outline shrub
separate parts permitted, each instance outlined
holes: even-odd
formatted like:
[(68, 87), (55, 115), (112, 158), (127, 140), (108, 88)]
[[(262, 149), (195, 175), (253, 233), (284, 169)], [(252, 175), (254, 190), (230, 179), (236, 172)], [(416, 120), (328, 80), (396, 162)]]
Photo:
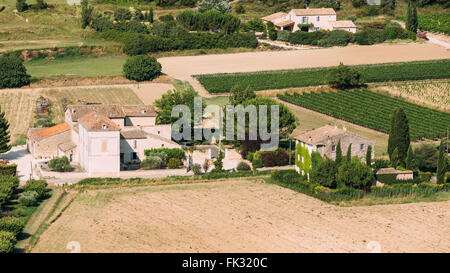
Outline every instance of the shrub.
[(38, 202), (38, 198), (39, 196), (37, 192), (35, 191), (27, 191), (23, 193), (23, 194), (19, 199), (18, 201), (23, 205), (27, 207), (36, 205)]
[(251, 170), (251, 168), (248, 164), (244, 162), (241, 162), (237, 165), (236, 170), (239, 171), (246, 171)]
[(131, 14), (130, 10), (123, 8), (118, 8), (114, 13), (114, 19), (118, 21), (122, 21), (129, 20), (132, 18), (132, 12)]
[(253, 158), (252, 165), (253, 169), (260, 168), (264, 167), (263, 166), (263, 161), (260, 159)]
[(262, 19), (255, 17), (247, 22), (246, 26), (248, 30), (259, 32), (262, 32), (266, 30), (266, 27)]
[(16, 238), (13, 233), (5, 231), (0, 231), (0, 253), (11, 253), (14, 249), (14, 247), (17, 241)]
[(37, 180), (31, 179), (27, 181), (25, 186), (23, 188), (25, 192), (33, 191), (37, 193), (38, 195), (37, 199), (38, 198), (42, 198), (46, 196), (46, 194), (47, 182), (44, 180)]
[(319, 41), (318, 44), (320, 46), (346, 46), (348, 43), (353, 42), (354, 38), (353, 33), (343, 30), (333, 30), (328, 34), (327, 38), (324, 39)]
[(253, 161), (254, 153), (252, 152), (248, 152), (246, 157), (245, 158), (251, 162)]
[(176, 158), (181, 159), (179, 160), (185, 159), (185, 153), (182, 149), (178, 148), (154, 148), (152, 149), (143, 151), (146, 156), (148, 156), (153, 153), (158, 153), (162, 152), (166, 154), (169, 160), (171, 158)]
[(364, 6), (368, 5), (367, 4), (367, 1), (365, 0), (352, 0), (352, 3), (353, 7), (358, 8)]
[(363, 189), (368, 187), (372, 184), (373, 174), (371, 168), (360, 162), (358, 158), (353, 158), (349, 161), (345, 161), (338, 169), (336, 176), (336, 180), (338, 187), (351, 187), (357, 189)]
[(167, 166), (168, 162), (168, 157), (166, 153), (161, 151), (159, 152), (153, 152), (148, 154), (148, 156), (155, 156), (160, 158), (161, 160), (161, 167), (164, 168)]
[(18, 186), (19, 184), (19, 179), (17, 176), (7, 175), (1, 175), (0, 178), (0, 208), (10, 200), (14, 192)]
[(24, 223), (20, 218), (14, 217), (2, 217), (4, 218), (0, 218), (0, 231), (5, 231), (13, 233), (16, 237), (21, 233), (24, 227)]
[(120, 22), (114, 25), (114, 29), (123, 32), (127, 32), (140, 33), (144, 34), (148, 33), (148, 29), (145, 25), (140, 22), (136, 21), (131, 21), (129, 22)]
[(48, 164), (48, 167), (53, 170), (59, 172), (67, 172), (72, 170), (69, 159), (65, 156), (61, 157), (55, 157), (50, 160)]
[(338, 166), (337, 165), (333, 160), (326, 158), (317, 166), (317, 167), (312, 170), (311, 175), (311, 182), (319, 184), (319, 185), (334, 189), (335, 188), (337, 187), (336, 176), (338, 170)]
[(373, 167), (374, 169), (387, 168), (391, 166), (391, 164), (389, 160), (381, 159), (375, 159), (373, 165)]
[(202, 170), (202, 168), (200, 164), (194, 164), (192, 168), (193, 173), (196, 175), (197, 175), (201, 174)]
[(355, 40), (357, 44), (362, 45), (370, 45), (379, 43), (383, 43), (387, 38), (386, 35), (386, 31), (383, 29), (370, 28), (366, 28), (359, 31), (355, 34)]
[(287, 152), (283, 149), (277, 149), (275, 153), (275, 162), (276, 166), (283, 166), (288, 164), (289, 162), (289, 156)]
[(277, 40), (287, 42), (289, 41), (290, 33), (292, 32), (286, 31), (278, 31), (277, 34)]
[(0, 59), (0, 89), (5, 88), (10, 88), (21, 87), (30, 83), (31, 76), (27, 74), (27, 72), (22, 60), (20, 58), (13, 56), (2, 56)]
[(331, 68), (329, 74), (328, 83), (329, 81), (330, 86), (341, 89), (346, 89), (359, 86), (362, 84), (361, 74), (355, 69), (344, 65), (341, 62), (338, 67)]
[(140, 81), (152, 80), (160, 75), (161, 71), (161, 64), (154, 57), (150, 57), (145, 55), (139, 55), (128, 58), (123, 67), (123, 73), (126, 78), (131, 80)]
[(263, 152), (261, 155), (261, 159), (264, 167), (271, 167), (276, 166), (276, 157), (274, 153), (272, 152)]
[(162, 165), (162, 161), (160, 157), (156, 156), (149, 156), (141, 162), (141, 168), (146, 169), (160, 169)]
[(16, 174), (17, 168), (17, 164), (11, 164), (9, 165), (0, 165), (0, 176), (3, 175), (8, 175), (15, 176)]
[(176, 169), (180, 168), (181, 162), (181, 160), (177, 158), (170, 158), (168, 162), (167, 167), (170, 169)]

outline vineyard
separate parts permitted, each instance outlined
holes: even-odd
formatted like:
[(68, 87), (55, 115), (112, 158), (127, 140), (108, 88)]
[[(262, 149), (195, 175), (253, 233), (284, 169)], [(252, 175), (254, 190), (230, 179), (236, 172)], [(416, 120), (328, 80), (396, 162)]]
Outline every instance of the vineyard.
[(326, 92), (317, 92), (300, 94), (296, 93), (290, 94), (286, 93), (277, 95), (282, 100), (341, 119), (383, 132), (388, 133), (390, 129), (392, 112), (398, 107), (402, 107), (408, 118), (409, 122), (411, 139), (415, 140), (423, 138), (436, 138), (445, 136), (447, 128), (450, 126), (450, 114), (428, 108), (404, 101), (400, 99), (377, 93), (366, 90), (354, 90), (350, 91)]
[[(278, 89), (298, 87), (324, 85), (328, 83), (327, 78), (328, 78), (329, 68), (314, 68), (310, 69), (303, 69), (259, 72), (243, 73), (217, 74), (195, 75), (198, 80), (206, 89), (209, 93), (222, 93), (229, 92), (232, 87), (248, 88), (254, 91), (273, 89)], [(374, 82), (397, 81), (412, 80), (435, 79), (450, 78), (450, 59), (439, 60), (393, 63), (388, 63), (380, 64), (351, 66), (360, 72), (365, 82)]]
[[(419, 15), (418, 18), (419, 23), (418, 24), (418, 28), (425, 31), (441, 32), (450, 35), (450, 13), (446, 14), (427, 14)], [(405, 21), (406, 20), (406, 16), (401, 16), (398, 18)]]

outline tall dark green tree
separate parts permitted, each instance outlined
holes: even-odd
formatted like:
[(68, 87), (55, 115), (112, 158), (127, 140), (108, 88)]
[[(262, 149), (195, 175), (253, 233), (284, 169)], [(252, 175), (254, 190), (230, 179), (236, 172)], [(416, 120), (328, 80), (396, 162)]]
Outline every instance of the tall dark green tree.
[(390, 158), (392, 166), (395, 168), (397, 168), (400, 164), (399, 153), (398, 148), (397, 149), (396, 147), (392, 153), (391, 158)]
[(414, 1), (410, 0), (408, 3), (408, 5), (406, 17), (406, 29), (412, 32), (417, 33), (418, 23), (417, 10), (416, 5)]
[(418, 168), (417, 164), (417, 160), (416, 160), (414, 152), (411, 145), (410, 145), (408, 149), (407, 156), (406, 155), (405, 165), (406, 169), (411, 170), (415, 170)]
[(150, 8), (149, 15), (149, 22), (152, 23), (154, 22), (154, 15), (153, 8)]
[(10, 150), (11, 149), (10, 140), (9, 128), (9, 124), (6, 118), (5, 119), (5, 114), (0, 108), (0, 153), (4, 153)]
[(93, 7), (88, 5), (88, 0), (82, 0), (81, 5), (82, 8), (81, 13), (81, 26), (83, 29), (90, 25), (90, 24), (92, 20), (93, 11)]
[(398, 165), (405, 167), (405, 161), (410, 143), (410, 139), (409, 126), (408, 120), (402, 108), (397, 108), (394, 112), (392, 116), (391, 123), (391, 127), (389, 135), (388, 144), (388, 153), (392, 162), (392, 154), (395, 149), (399, 150), (398, 151)]
[(446, 154), (444, 150), (444, 142), (442, 139), (439, 148), (439, 155), (438, 159), (436, 175), (437, 177), (437, 183), (439, 184), (443, 184), (444, 182), (447, 166), (446, 167), (447, 161)]
[(371, 166), (372, 164), (372, 147), (370, 144), (367, 149), (366, 156), (366, 164), (367, 166)]
[(351, 159), (351, 149), (352, 143), (350, 143), (347, 150), (346, 161), (350, 161)]
[(337, 145), (336, 148), (336, 154), (335, 161), (337, 164), (338, 166), (342, 161), (342, 156), (341, 141), (339, 140)]

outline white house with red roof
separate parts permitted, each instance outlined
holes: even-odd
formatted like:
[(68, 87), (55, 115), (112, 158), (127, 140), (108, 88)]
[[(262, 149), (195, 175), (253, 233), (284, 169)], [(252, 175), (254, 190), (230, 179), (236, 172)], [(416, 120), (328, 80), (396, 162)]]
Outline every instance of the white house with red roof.
[(354, 33), (356, 32), (356, 26), (352, 21), (344, 20), (336, 21), (336, 12), (331, 8), (323, 8), (311, 9), (293, 9), (287, 13), (279, 12), (260, 18), (266, 22), (270, 21), (275, 24), (276, 29), (281, 30), (294, 31), (301, 30), (306, 31), (329, 30), (329, 31), (336, 30), (345, 30)]
[(171, 140), (171, 125), (156, 125), (156, 112), (153, 105), (114, 105), (93, 104), (89, 105), (68, 105), (65, 112), (65, 122), (48, 128), (29, 128), (27, 135), (27, 148), (35, 159), (50, 159), (57, 156), (67, 156), (72, 163), (78, 165), (91, 176), (118, 176), (121, 169), (126, 169), (129, 165), (137, 164), (145, 158), (144, 151), (153, 148), (180, 148), (180, 145)]

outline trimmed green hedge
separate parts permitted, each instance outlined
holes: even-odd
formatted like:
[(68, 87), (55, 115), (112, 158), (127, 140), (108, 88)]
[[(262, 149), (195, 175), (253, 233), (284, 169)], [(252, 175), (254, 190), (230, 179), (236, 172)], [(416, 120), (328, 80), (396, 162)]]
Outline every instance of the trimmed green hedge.
[[(324, 85), (328, 84), (329, 68), (313, 68), (311, 69), (304, 69), (273, 71), (242, 73), (218, 74), (195, 75), (201, 84), (211, 93), (222, 93), (229, 92), (234, 86), (243, 89), (248, 88), (253, 91), (273, 89), (278, 89), (298, 87)], [(379, 64), (351, 66), (361, 73), (364, 82), (374, 82), (393, 81), (414, 80), (450, 78), (450, 59), (423, 61), (409, 62), (389, 63)]]
[(19, 218), (15, 217), (2, 217), (4, 218), (0, 218), (0, 231), (7, 231), (12, 233), (17, 237), (22, 231), (25, 225), (23, 221)]

